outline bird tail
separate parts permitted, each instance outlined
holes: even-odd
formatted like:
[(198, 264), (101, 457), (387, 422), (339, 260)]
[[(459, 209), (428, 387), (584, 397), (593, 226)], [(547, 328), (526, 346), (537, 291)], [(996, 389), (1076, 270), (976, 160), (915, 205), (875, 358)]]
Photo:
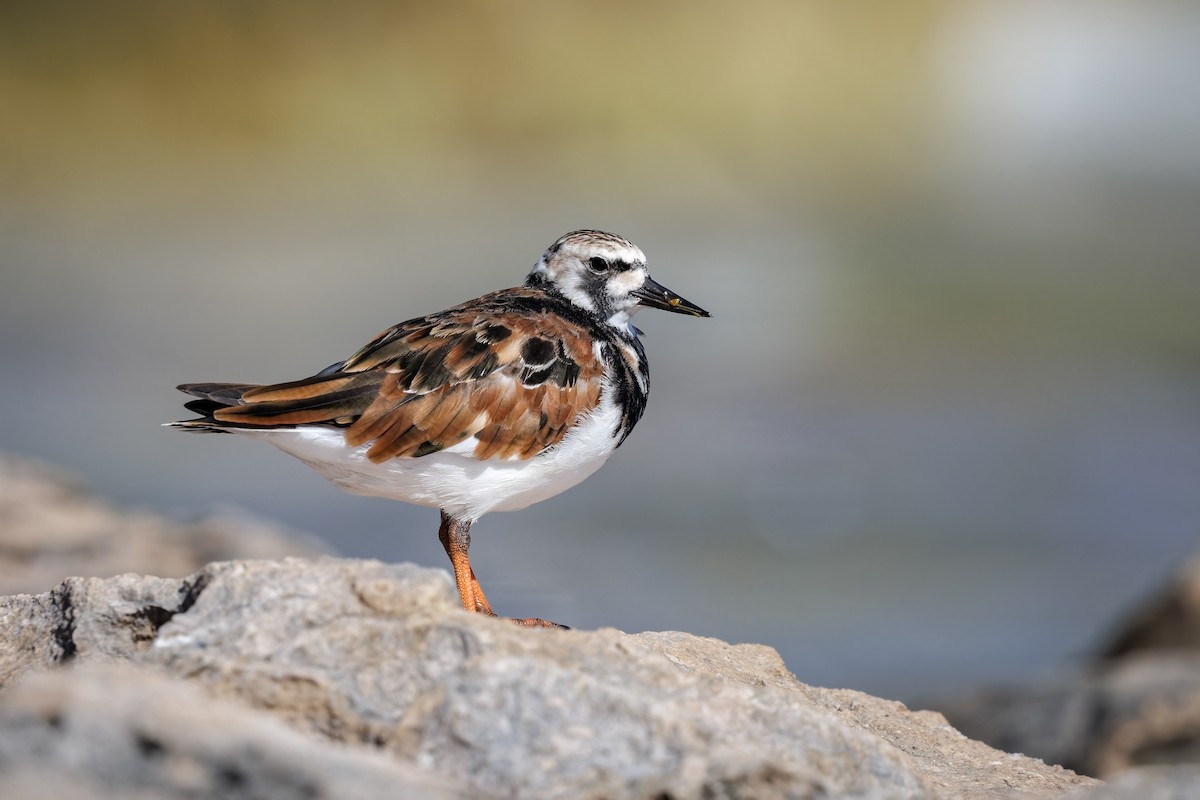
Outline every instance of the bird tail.
[(322, 425), (336, 427), (349, 427), (378, 396), (383, 376), (377, 371), (346, 373), (327, 371), (298, 381), (268, 385), (221, 383), (182, 384), (177, 388), (196, 398), (186, 403), (185, 407), (201, 416), (196, 419), (167, 423), (167, 426), (202, 432), (223, 432), (291, 428), (301, 425)]
[(190, 383), (177, 386), (178, 390), (197, 398), (185, 403), (185, 408), (202, 416), (195, 419), (164, 423), (164, 427), (172, 427), (199, 433), (228, 433), (231, 429), (245, 426), (216, 420), (214, 415), (218, 410), (242, 404), (244, 394), (251, 389), (258, 388), (258, 384), (216, 383)]

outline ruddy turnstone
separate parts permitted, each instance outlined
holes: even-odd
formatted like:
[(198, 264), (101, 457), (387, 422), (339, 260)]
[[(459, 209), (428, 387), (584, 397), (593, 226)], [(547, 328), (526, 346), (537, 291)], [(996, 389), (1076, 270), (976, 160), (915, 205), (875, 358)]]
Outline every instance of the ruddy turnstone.
[[(564, 235), (545, 251), (521, 287), (494, 292), (451, 308), (391, 326), (350, 357), (301, 380), (276, 384), (190, 383), (177, 388), (196, 398), (185, 405), (201, 417), (167, 424), (190, 431), (234, 433), (265, 441), (296, 457), (349, 493), (392, 498), (441, 509), (439, 537), (452, 563), (458, 592), (465, 609), (494, 616), (468, 560), (472, 524), (487, 512), (519, 510), (575, 486), (598, 469), (630, 433), (644, 411), (648, 390), (648, 365), (639, 334), (629, 318), (643, 306), (707, 318), (709, 313), (649, 278), (642, 250), (621, 236), (594, 230), (579, 230)], [(542, 619), (514, 620), (528, 626), (554, 626)]]

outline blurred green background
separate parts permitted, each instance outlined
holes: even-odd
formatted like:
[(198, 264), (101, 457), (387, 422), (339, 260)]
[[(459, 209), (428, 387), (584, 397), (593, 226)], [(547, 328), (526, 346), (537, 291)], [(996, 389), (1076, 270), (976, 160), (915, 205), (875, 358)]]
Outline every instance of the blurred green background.
[(609, 465), (579, 488), (521, 513), (490, 515), (477, 526), (472, 559), (498, 610), (589, 628), (676, 629), (776, 646), (800, 679), (920, 701), (990, 681), (1026, 678), (1084, 654), (1198, 542), (1200, 506), (1200, 5), (1178, 1), (501, 3), (117, 2), (4, 3), (0, 16), (0, 447), (67, 465), (116, 500), (189, 516), (225, 503), (323, 536), (345, 554), (444, 566), (432, 510), (346, 496), (274, 449), (230, 437), (187, 437), (156, 426), (183, 415), (175, 383), (199, 380), (281, 381), (305, 376), (347, 355), (384, 326), (518, 282), (550, 242), (578, 226), (614, 230), (641, 245), (658, 280), (714, 312), (711, 321), (641, 314), (655, 385), (646, 418)]

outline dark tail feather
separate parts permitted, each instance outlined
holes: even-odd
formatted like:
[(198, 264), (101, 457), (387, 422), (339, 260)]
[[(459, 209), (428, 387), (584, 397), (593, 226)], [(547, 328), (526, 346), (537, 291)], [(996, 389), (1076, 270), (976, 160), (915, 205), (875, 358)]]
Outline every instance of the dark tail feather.
[(197, 414), (201, 415), (201, 419), (187, 420), (165, 423), (166, 427), (175, 427), (194, 432), (207, 432), (218, 433), (227, 432), (224, 428), (239, 426), (218, 422), (212, 415), (221, 408), (239, 405), (244, 394), (251, 389), (258, 388), (259, 384), (219, 383), (190, 383), (177, 386), (178, 390), (198, 398), (185, 403), (185, 408)]
[(221, 383), (180, 384), (180, 390), (196, 398), (186, 403), (184, 407), (202, 416), (198, 419), (170, 422), (169, 426), (204, 432), (216, 432), (233, 429), (259, 429), (282, 428), (313, 424), (346, 427), (360, 416), (378, 394), (382, 377), (377, 373), (331, 373), (318, 375), (298, 381), (268, 385)]
[(185, 383), (175, 387), (181, 392), (214, 402), (217, 407), (225, 407), (239, 404), (244, 394), (251, 389), (259, 388), (260, 384), (220, 383)]

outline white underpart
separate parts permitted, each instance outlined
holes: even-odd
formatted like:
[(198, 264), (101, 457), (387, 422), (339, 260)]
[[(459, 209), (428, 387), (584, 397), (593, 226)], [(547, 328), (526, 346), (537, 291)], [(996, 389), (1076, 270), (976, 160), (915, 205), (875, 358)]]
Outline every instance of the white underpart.
[(456, 517), (475, 519), (490, 511), (516, 511), (572, 488), (599, 469), (615, 449), (620, 410), (605, 389), (603, 402), (589, 415), (577, 421), (558, 445), (527, 460), (477, 460), (471, 454), (477, 441), (473, 437), (449, 449), (418, 458), (394, 458), (382, 463), (372, 463), (365, 454), (370, 444), (354, 447), (347, 445), (341, 430), (322, 426), (301, 426), (293, 429), (239, 430), (233, 432), (262, 440), (301, 460), (339, 487), (353, 494), (383, 497), (441, 509)]

